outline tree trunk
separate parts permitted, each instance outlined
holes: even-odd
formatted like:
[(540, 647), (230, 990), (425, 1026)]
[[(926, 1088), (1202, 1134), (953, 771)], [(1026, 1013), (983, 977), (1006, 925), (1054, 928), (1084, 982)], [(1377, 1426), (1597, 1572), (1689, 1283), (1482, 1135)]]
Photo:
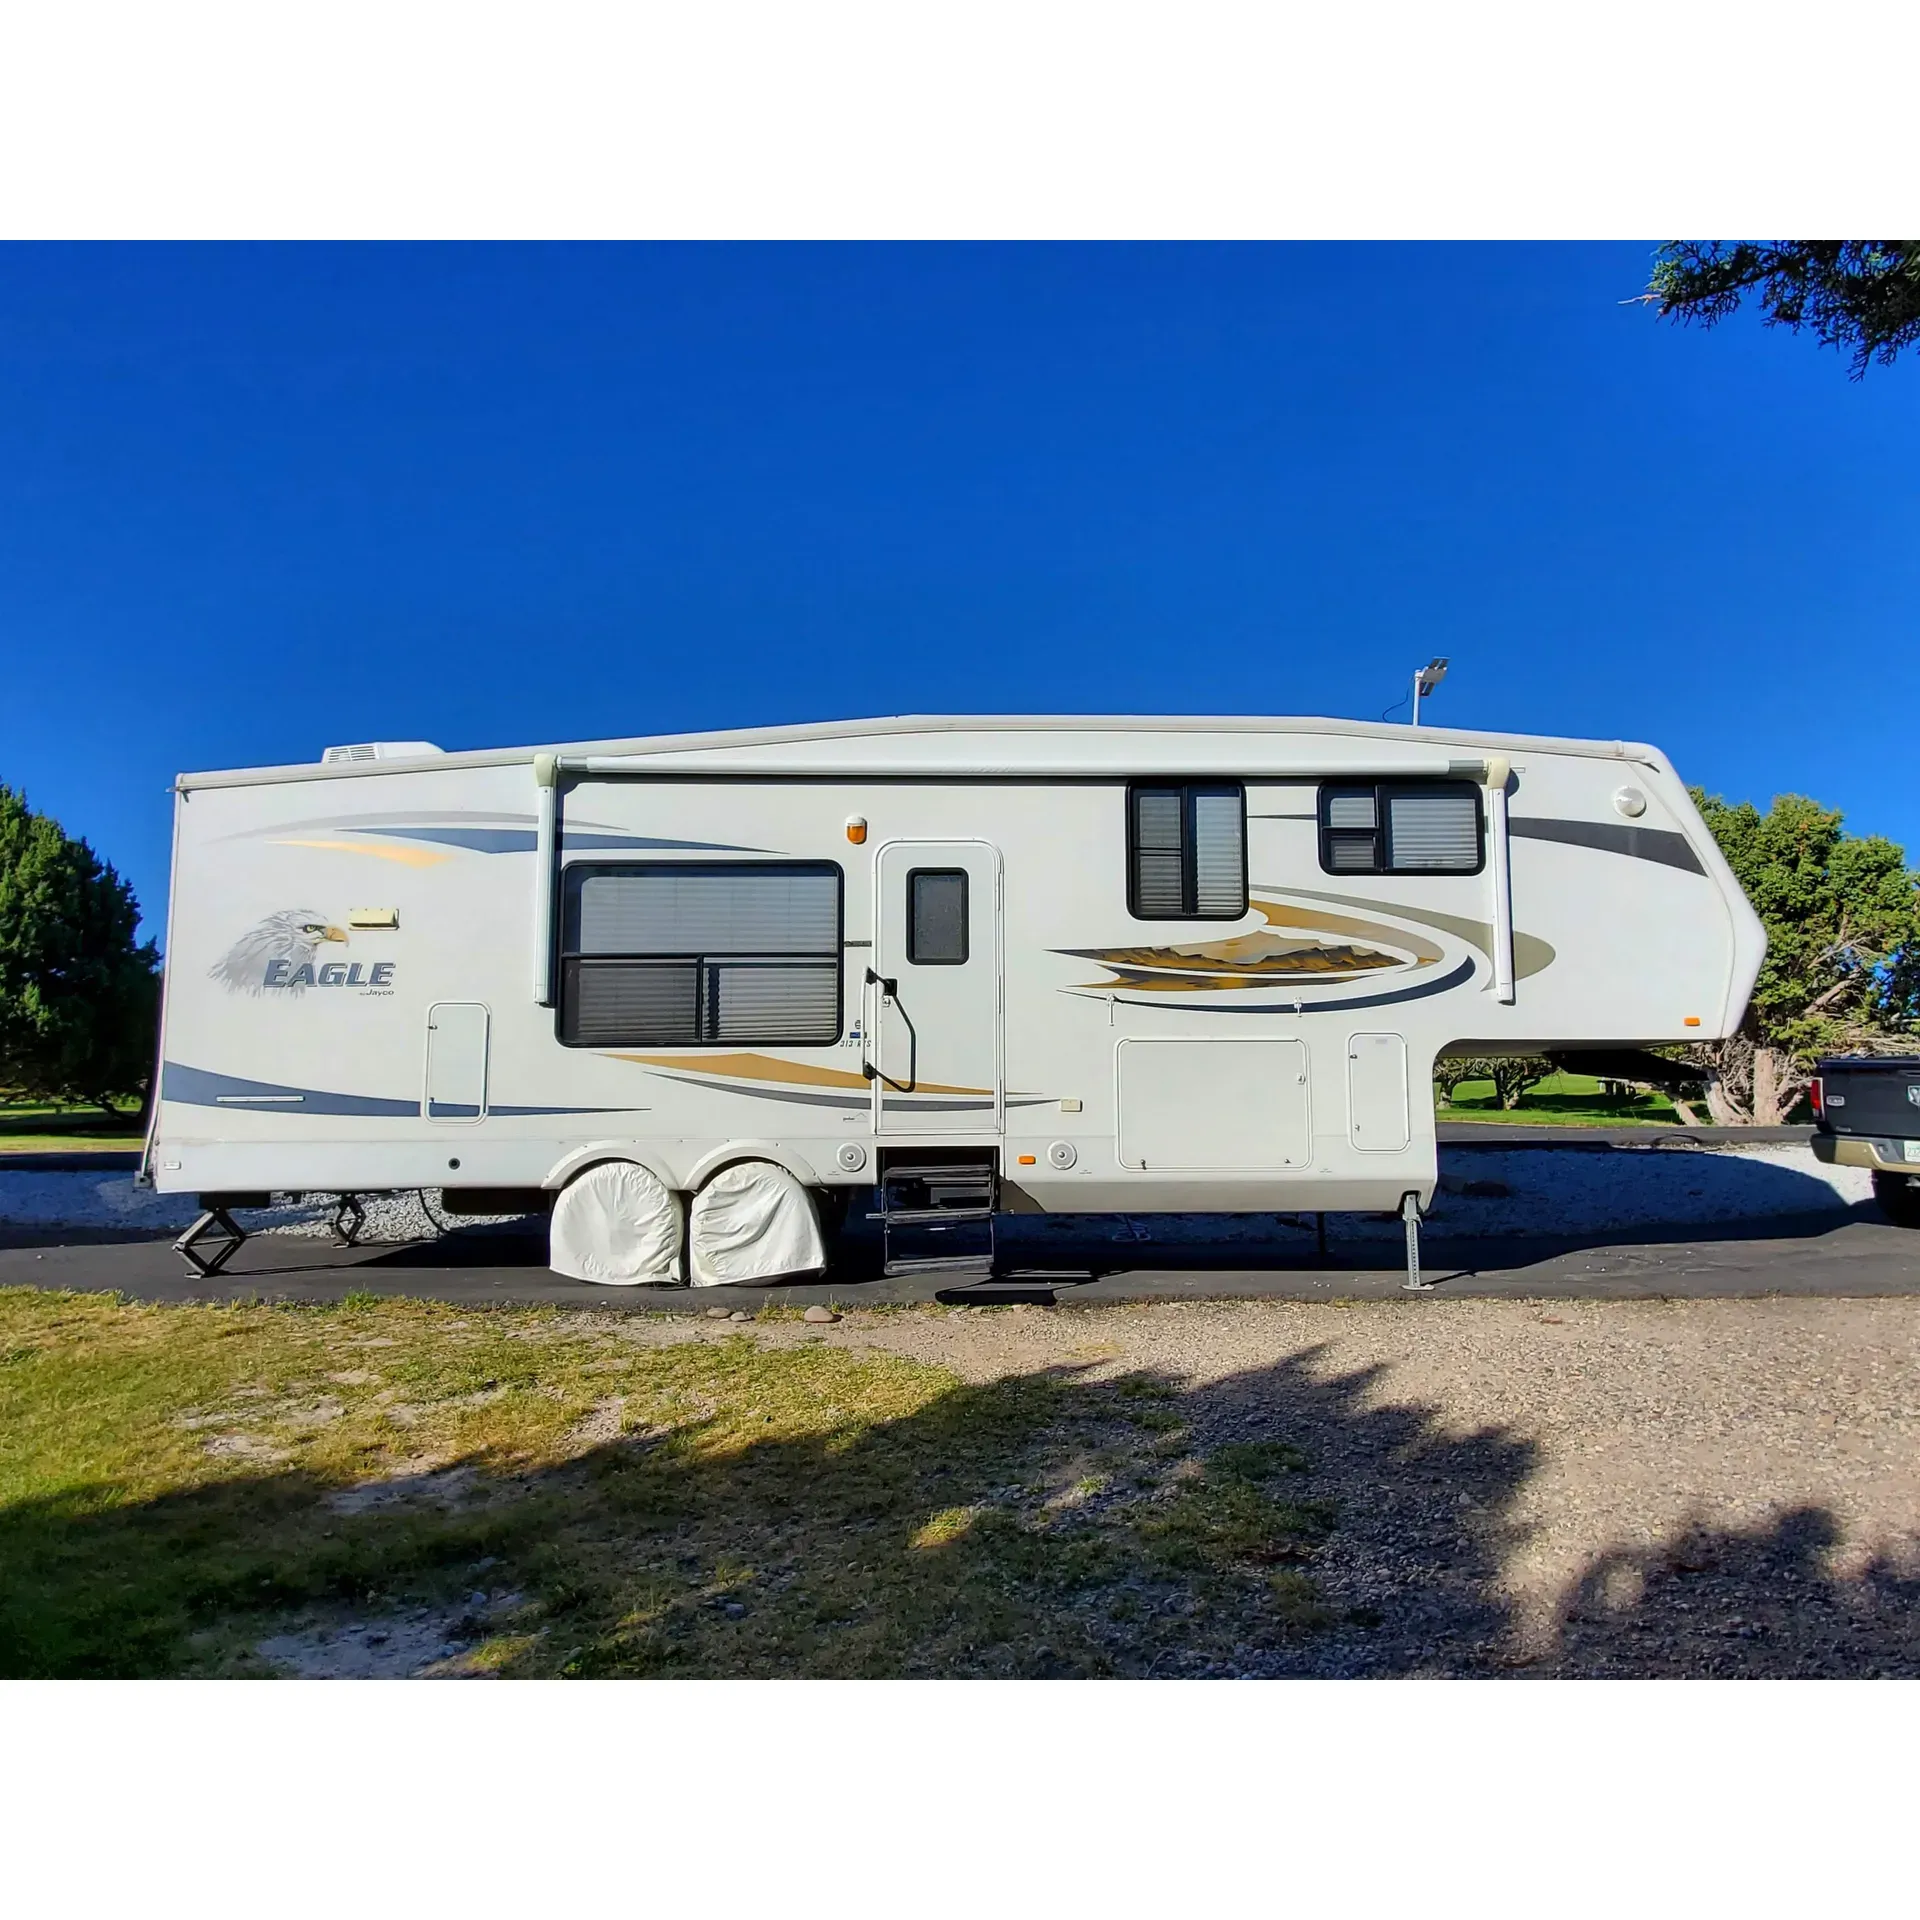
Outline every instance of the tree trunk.
[(1748, 1117), (1733, 1101), (1720, 1074), (1709, 1069), (1705, 1077), (1705, 1096), (1713, 1124), (1720, 1126), (1741, 1126), (1749, 1123)]
[(1754, 1058), (1753, 1120), (1755, 1125), (1774, 1126), (1782, 1125), (1782, 1058), (1777, 1049), (1756, 1046)]

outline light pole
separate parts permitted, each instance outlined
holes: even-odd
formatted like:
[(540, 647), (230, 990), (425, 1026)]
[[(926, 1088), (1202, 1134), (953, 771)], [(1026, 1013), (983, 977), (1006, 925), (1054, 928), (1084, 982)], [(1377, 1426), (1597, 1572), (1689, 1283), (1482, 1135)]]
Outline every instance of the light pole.
[(1430, 695), (1446, 676), (1449, 663), (1446, 657), (1437, 657), (1416, 673), (1413, 680), (1411, 724), (1417, 726), (1419, 722), (1420, 702), (1423, 695)]

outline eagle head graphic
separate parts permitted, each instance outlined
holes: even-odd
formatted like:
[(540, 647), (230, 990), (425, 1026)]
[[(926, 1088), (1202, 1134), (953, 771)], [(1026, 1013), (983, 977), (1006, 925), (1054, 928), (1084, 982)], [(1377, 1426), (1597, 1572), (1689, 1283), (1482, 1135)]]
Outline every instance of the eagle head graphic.
[[(274, 962), (286, 960), (288, 975), (313, 963), (317, 945), (328, 942), (345, 943), (348, 935), (316, 911), (296, 909), (273, 913), (241, 937), (209, 970), (209, 976), (222, 982), (230, 991), (261, 997), (268, 972)], [(298, 985), (279, 990), (297, 994), (305, 990)]]

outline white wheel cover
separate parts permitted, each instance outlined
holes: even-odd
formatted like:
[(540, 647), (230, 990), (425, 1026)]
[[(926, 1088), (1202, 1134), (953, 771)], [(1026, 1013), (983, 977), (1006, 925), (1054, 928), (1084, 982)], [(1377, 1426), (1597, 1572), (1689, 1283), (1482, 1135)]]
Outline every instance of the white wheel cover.
[(587, 1168), (561, 1192), (552, 1212), (549, 1261), (553, 1270), (570, 1278), (610, 1285), (678, 1284), (682, 1276), (683, 1223), (680, 1198), (647, 1169), (629, 1161), (608, 1161)]
[(757, 1283), (822, 1270), (827, 1263), (812, 1196), (792, 1174), (771, 1162), (756, 1160), (737, 1163), (719, 1171), (693, 1199), (688, 1233), (692, 1284), (698, 1286)]

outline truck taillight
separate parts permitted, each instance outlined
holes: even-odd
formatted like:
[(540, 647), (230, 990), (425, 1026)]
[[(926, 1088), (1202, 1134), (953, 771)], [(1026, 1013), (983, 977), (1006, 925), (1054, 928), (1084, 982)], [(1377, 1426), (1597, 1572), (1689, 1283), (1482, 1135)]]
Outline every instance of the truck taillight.
[(1811, 1109), (1816, 1122), (1824, 1118), (1824, 1092), (1822, 1079), (1816, 1075), (1811, 1081), (1809, 1090)]

